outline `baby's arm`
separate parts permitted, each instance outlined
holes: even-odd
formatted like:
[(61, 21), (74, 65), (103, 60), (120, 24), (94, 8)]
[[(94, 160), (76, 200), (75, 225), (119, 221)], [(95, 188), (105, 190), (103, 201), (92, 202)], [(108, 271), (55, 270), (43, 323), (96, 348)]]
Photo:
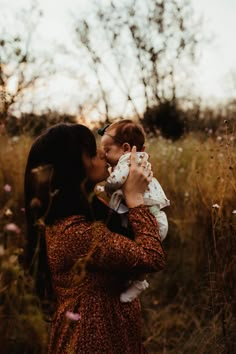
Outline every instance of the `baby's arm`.
[(114, 168), (107, 180), (106, 182), (105, 189), (108, 194), (112, 194), (115, 190), (120, 189), (126, 180), (129, 174), (129, 160), (127, 155), (127, 158), (122, 158)]

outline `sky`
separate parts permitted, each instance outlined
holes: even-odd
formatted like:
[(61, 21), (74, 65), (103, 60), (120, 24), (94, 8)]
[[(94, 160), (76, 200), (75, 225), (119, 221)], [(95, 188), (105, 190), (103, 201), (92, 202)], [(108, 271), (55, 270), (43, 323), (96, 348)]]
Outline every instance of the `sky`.
[(209, 43), (203, 50), (201, 59), (198, 67), (196, 80), (198, 81), (203, 96), (208, 97), (214, 96), (218, 98), (225, 97), (231, 95), (230, 82), (231, 72), (236, 72), (236, 44), (235, 40), (236, 26), (235, 16), (236, 16), (236, 0), (191, 0), (196, 13), (203, 15), (204, 25), (204, 33), (208, 34), (212, 36), (212, 43)]
[[(233, 89), (231, 81), (232, 72), (236, 73), (236, 46), (235, 42), (236, 24), (235, 18), (236, 12), (236, 0), (190, 0), (195, 11), (195, 15), (203, 17), (203, 34), (212, 39), (206, 44), (205, 44), (199, 57), (199, 61), (194, 67), (192, 74), (192, 78), (195, 86), (194, 91), (196, 95), (201, 97), (204, 101), (210, 101), (215, 99), (222, 100), (232, 95)], [(39, 7), (42, 9), (44, 14), (41, 20), (39, 30), (46, 46), (47, 42), (49, 47), (54, 43), (65, 42), (69, 42), (70, 38), (71, 18), (74, 14), (82, 14), (87, 12), (90, 4), (90, 0), (38, 0)], [(61, 90), (61, 104), (68, 105), (71, 99), (71, 95), (67, 95), (68, 89), (72, 92), (78, 88), (73, 80), (62, 76), (57, 79), (57, 83), (54, 83), (51, 88), (57, 95)], [(0, 8), (9, 8), (18, 6), (23, 8), (25, 3), (29, 3), (29, 0), (18, 0), (17, 3), (13, 0), (0, 0)], [(109, 3), (109, 0), (99, 0), (100, 2)]]

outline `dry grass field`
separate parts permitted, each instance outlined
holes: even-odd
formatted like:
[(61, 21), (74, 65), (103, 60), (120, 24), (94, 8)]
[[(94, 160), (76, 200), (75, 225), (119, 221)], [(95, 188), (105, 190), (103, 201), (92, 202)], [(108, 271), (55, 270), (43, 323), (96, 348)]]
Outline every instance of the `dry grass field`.
[[(146, 145), (153, 167), (154, 174), (161, 183), (171, 204), (166, 210), (169, 222), (169, 233), (163, 244), (167, 257), (167, 266), (162, 272), (149, 276), (150, 288), (142, 294), (144, 335), (143, 340), (150, 354), (183, 354), (191, 353), (202, 354), (231, 353), (236, 352), (236, 320), (234, 315), (235, 307), (236, 273), (236, 144), (235, 131), (228, 132), (226, 124), (218, 136), (190, 134), (175, 142), (155, 137), (149, 137)], [(26, 136), (10, 138), (1, 135), (0, 143), (0, 316), (2, 325), (0, 331), (0, 348), (7, 348), (6, 353), (16, 354), (29, 353), (44, 353), (47, 341), (47, 332), (49, 324), (45, 322), (37, 299), (32, 292), (32, 281), (25, 276), (19, 261), (24, 241), (24, 222), (23, 177), (26, 158), (32, 139)]]

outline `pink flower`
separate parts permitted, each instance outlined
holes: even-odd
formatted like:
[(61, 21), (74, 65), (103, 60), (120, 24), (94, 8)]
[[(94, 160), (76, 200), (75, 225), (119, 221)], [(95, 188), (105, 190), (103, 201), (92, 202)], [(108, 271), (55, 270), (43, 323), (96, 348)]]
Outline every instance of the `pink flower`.
[(68, 319), (75, 321), (77, 321), (81, 319), (81, 317), (79, 313), (75, 313), (70, 311), (66, 311), (66, 314), (65, 314)]
[(10, 231), (16, 233), (16, 234), (20, 234), (21, 231), (19, 227), (14, 223), (9, 223), (5, 225), (4, 230), (6, 231)]
[(5, 192), (9, 192), (7, 193), (11, 192), (12, 188), (11, 185), (7, 184), (5, 184), (3, 188)]

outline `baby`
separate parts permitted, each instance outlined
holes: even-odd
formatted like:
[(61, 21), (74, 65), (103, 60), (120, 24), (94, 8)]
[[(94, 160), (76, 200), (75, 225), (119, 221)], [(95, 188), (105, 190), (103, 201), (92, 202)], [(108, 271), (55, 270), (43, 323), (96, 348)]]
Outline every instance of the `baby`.
[[(145, 134), (142, 126), (130, 120), (122, 120), (105, 127), (104, 129), (99, 130), (99, 134), (102, 135), (101, 142), (103, 148), (108, 162), (111, 166), (111, 172), (105, 184), (105, 191), (110, 197), (109, 206), (118, 213), (122, 214), (122, 226), (127, 226), (128, 222), (127, 213), (128, 209), (124, 202), (121, 187), (128, 177), (130, 162), (130, 154), (131, 150), (134, 145), (137, 147), (137, 160), (141, 163), (144, 158), (148, 159), (148, 155), (144, 151)], [(150, 210), (157, 219), (161, 241), (163, 241), (167, 234), (168, 230), (168, 223), (166, 215), (161, 209), (169, 205), (170, 203), (158, 181), (153, 177), (144, 194), (144, 204), (149, 206)], [(130, 286), (120, 296), (121, 302), (130, 302), (149, 286), (148, 282), (144, 279), (137, 279), (139, 280), (132, 281)]]

